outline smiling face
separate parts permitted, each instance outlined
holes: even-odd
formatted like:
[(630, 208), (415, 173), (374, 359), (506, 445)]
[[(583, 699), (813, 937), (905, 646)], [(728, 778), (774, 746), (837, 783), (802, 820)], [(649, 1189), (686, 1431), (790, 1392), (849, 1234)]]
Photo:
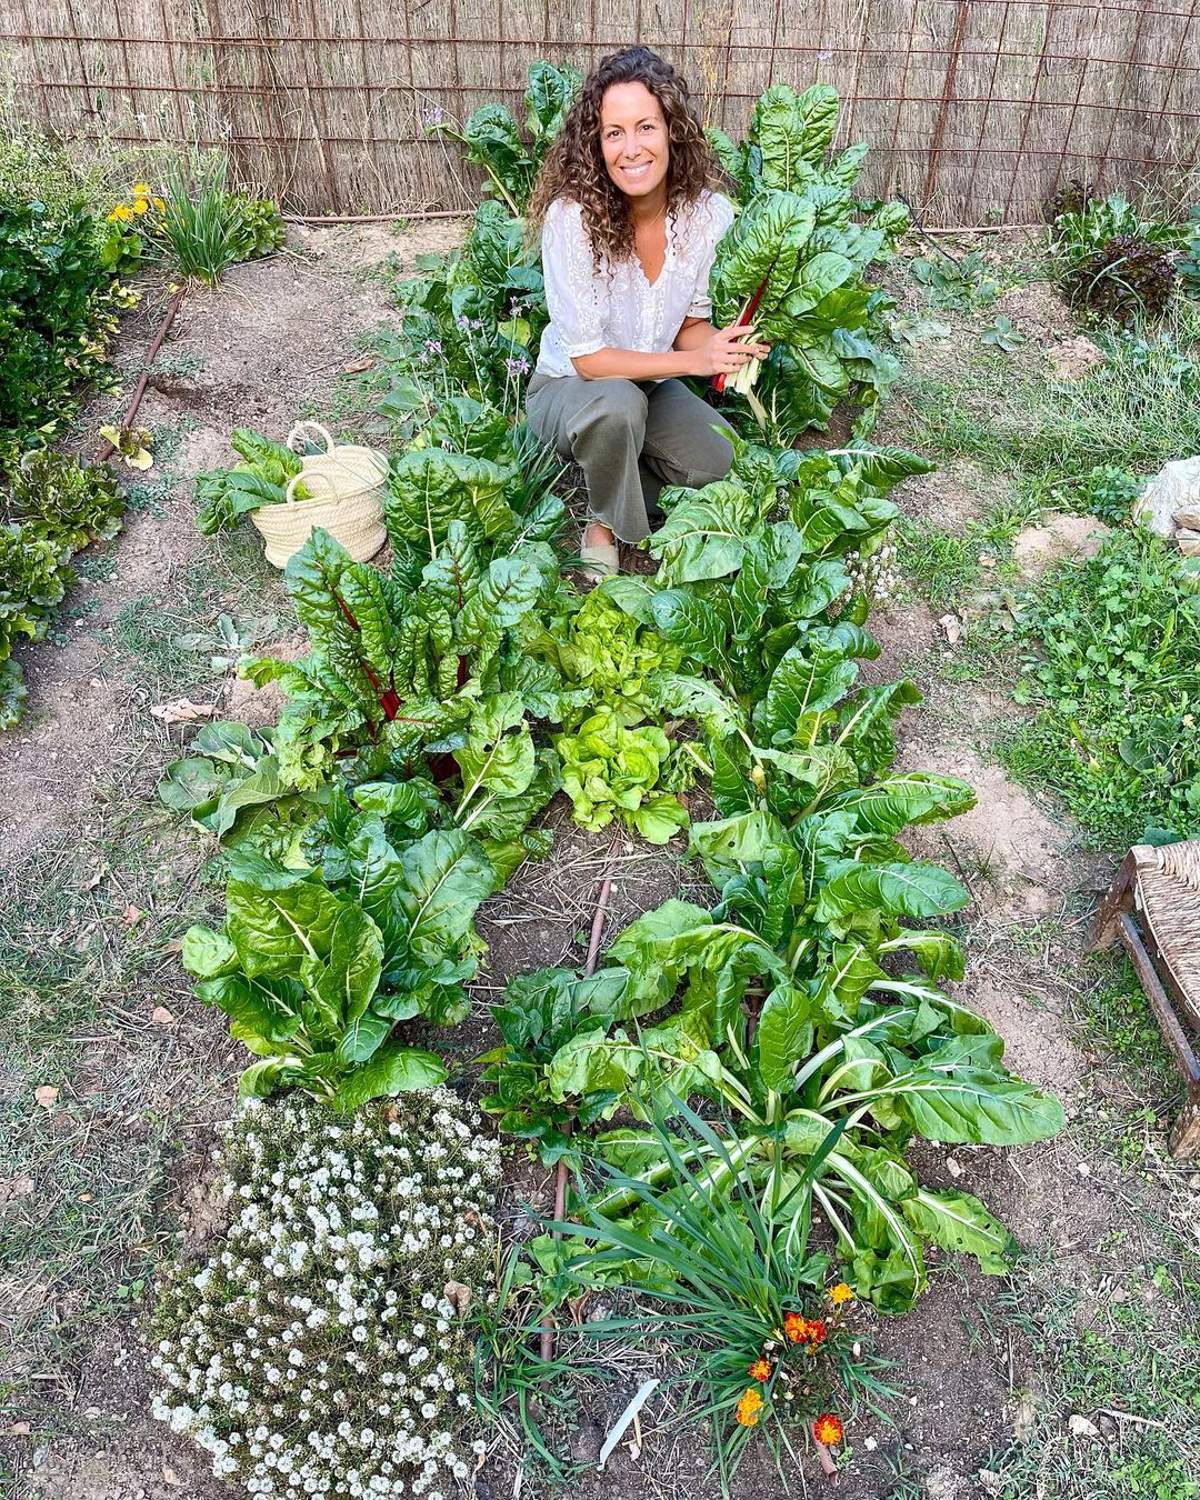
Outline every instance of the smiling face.
[(669, 163), (669, 143), (668, 130), (659, 101), (642, 82), (612, 84), (605, 92), (601, 104), (600, 140), (606, 168), (611, 179), (627, 197), (641, 199), (663, 190)]

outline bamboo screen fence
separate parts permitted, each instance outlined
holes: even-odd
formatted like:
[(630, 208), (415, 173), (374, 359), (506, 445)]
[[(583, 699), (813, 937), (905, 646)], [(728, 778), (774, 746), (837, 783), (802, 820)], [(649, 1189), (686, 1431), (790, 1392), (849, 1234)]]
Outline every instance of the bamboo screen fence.
[(1195, 164), (1200, 136), (1200, 0), (716, 0), (397, 0), (390, 5), (374, 0), (0, 0), (0, 63), (8, 53), (18, 107), (48, 128), (117, 140), (225, 145), (241, 180), (260, 183), (295, 212), (342, 213), (455, 209), (476, 201), (476, 182), (460, 166), (454, 144), (428, 139), (424, 127), (440, 110), (457, 119), (492, 99), (519, 106), (527, 63), (539, 57), (587, 66), (635, 38), (659, 50), (686, 73), (709, 121), (740, 133), (753, 98), (770, 82), (833, 84), (844, 97), (840, 145), (863, 138), (873, 145), (865, 185), (875, 192), (905, 195), (931, 225), (1031, 222), (1057, 182), (1077, 176), (1112, 190), (1179, 174)]

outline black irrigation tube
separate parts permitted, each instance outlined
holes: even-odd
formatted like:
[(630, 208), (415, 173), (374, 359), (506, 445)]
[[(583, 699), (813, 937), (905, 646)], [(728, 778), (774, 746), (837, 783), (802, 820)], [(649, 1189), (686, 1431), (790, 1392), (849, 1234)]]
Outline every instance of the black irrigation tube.
[[(592, 921), (588, 952), (583, 973), (590, 976), (596, 967), (606, 911), (614, 878), (610, 872), (604, 876)], [(565, 1214), (565, 1205), (567, 1172), (565, 1160), (560, 1159), (556, 1166), (554, 1214), (555, 1222), (561, 1222)], [(542, 1327), (540, 1351), (542, 1359), (548, 1361), (553, 1357), (555, 1340), (555, 1328), (552, 1318), (548, 1315)]]
[[(142, 371), (139, 381), (121, 419), (119, 431), (124, 432), (130, 427), (136, 415), (143, 397), (151, 367), (174, 320), (186, 290), (186, 282), (178, 287), (172, 297), (146, 354)], [(97, 463), (106, 462), (117, 451), (115, 445), (106, 439), (95, 457)]]

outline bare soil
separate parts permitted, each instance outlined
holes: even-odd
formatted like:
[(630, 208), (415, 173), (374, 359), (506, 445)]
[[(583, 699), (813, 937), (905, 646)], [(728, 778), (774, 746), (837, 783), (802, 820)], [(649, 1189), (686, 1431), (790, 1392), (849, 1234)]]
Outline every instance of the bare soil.
[[(273, 706), (210, 674), (199, 655), (194, 676), (158, 669), (130, 645), (129, 610), (190, 610), (197, 599), (196, 563), (204, 563), (207, 617), (182, 627), (200, 631), (232, 604), (277, 614), (287, 641), (287, 599), (252, 548), (208, 541), (196, 533), (190, 479), (228, 457), (228, 429), (244, 422), (282, 439), (299, 411), (327, 406), (339, 371), (356, 356), (356, 339), (391, 317), (386, 280), (371, 274), (390, 255), (406, 267), (419, 252), (452, 245), (459, 228), (440, 223), (395, 235), (375, 229), (294, 231), (287, 255), (237, 269), (217, 292), (190, 292), (167, 348), (176, 371), (154, 378), (141, 416), (146, 425), (187, 429), (170, 466), (177, 482), (110, 547), (112, 577), (81, 581), (69, 601), (77, 616), (62, 646), (39, 645), (22, 654), (30, 685), (30, 714), (0, 748), (0, 867), (18, 871), (45, 849), (68, 849), (104, 824), (112, 787), (152, 808), (154, 779), (188, 734), (149, 715), (159, 689), (214, 705), (216, 714), (272, 717)], [(1088, 982), (1083, 954), (1086, 913), (1109, 870), (1079, 849), (1075, 834), (986, 759), (986, 727), (1012, 708), (1002, 687), (958, 689), (933, 677), (944, 646), (933, 611), (919, 604), (887, 609), (871, 622), (884, 650), (870, 677), (910, 674), (930, 690), (930, 701), (901, 724), (901, 764), (963, 776), (979, 790), (977, 808), (948, 826), (913, 830), (912, 852), (957, 868), (974, 897), (964, 920), (969, 970), (958, 996), (990, 1018), (1005, 1039), (1014, 1070), (1063, 1097), (1071, 1123), (1059, 1141), (1016, 1150), (922, 1147), (919, 1167), (929, 1183), (976, 1192), (1026, 1246), (1057, 1256), (1059, 1272), (1096, 1287), (1111, 1267), (1105, 1240), (1116, 1216), (1145, 1196), (1145, 1184), (1122, 1178), (1088, 1128), (1095, 1110), (1122, 1088), (1077, 1043), (1071, 1001)], [(1043, 1377), (1017, 1335), (995, 1346), (976, 1337), (978, 1318), (996, 1314), (997, 1283), (959, 1262), (933, 1265), (933, 1288), (908, 1318), (894, 1322), (860, 1309), (862, 1333), (893, 1361), (902, 1394), (892, 1428), (868, 1416), (850, 1425), (851, 1458), (837, 1488), (847, 1500), (896, 1495), (980, 1496), (980, 1470), (1027, 1429)], [(202, 1455), (149, 1419), (146, 1356), (134, 1317), (117, 1309), (97, 1321), (98, 1338), (72, 1367), (53, 1376), (64, 1399), (55, 1416), (0, 1433), (23, 1494), (43, 1500), (216, 1500), (233, 1492), (210, 1477)], [(237, 1062), (222, 1025), (190, 998), (174, 952), (190, 909), (165, 924), (155, 973), (176, 1019), (167, 1027), (102, 1025), (68, 1084), (72, 1126), (113, 1152), (159, 1108), (172, 1108), (189, 1133), (163, 1178), (168, 1212), (190, 1234), (202, 1233), (210, 1124), (230, 1110)], [(582, 962), (599, 887), (607, 873), (614, 879), (605, 933), (698, 880), (677, 846), (658, 852), (619, 834), (584, 835), (557, 808), (558, 838), (551, 860), (528, 866), (480, 915), (490, 952), (473, 1017), (445, 1041), (472, 1080), (469, 1061), (491, 1038), (486, 1007), (509, 976), (542, 965)], [(605, 1471), (572, 1488), (572, 1500), (716, 1495), (695, 1429), (665, 1426), (665, 1405), (652, 1400), (643, 1413), (640, 1457), (619, 1448)], [(897, 497), (906, 513), (963, 526), (995, 499), (979, 474), (960, 468), (905, 487)], [(645, 1356), (619, 1367), (612, 1385), (588, 1393), (575, 1442), (577, 1455), (591, 1457), (648, 1368)], [(524, 1206), (550, 1207), (550, 1177), (515, 1156), (500, 1216), (512, 1234), (532, 1227)], [(1039, 340), (1060, 339), (1070, 325), (1039, 289), (1035, 297), (1006, 294), (1001, 308)], [(158, 1076), (126, 1117), (88, 1101), (113, 1073), (148, 1066)], [(516, 1495), (511, 1466), (498, 1454), (473, 1483), (480, 1500)], [(778, 1476), (750, 1459), (736, 1481), (737, 1500), (781, 1495)], [(190, 837), (161, 823), (162, 859), (195, 873)], [(148, 907), (146, 870), (116, 870), (129, 902)], [(808, 1463), (804, 1481), (820, 1494), (826, 1483)], [(899, 1471), (915, 1476), (919, 1489), (895, 1490)], [(94, 425), (113, 410), (111, 401), (88, 414)], [(9, 1284), (0, 1299), (30, 1295)]]

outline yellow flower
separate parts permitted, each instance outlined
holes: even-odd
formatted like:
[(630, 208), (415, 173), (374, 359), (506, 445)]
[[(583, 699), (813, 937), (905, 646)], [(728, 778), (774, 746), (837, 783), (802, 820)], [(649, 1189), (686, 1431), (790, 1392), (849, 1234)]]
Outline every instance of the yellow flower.
[(828, 1295), (833, 1304), (838, 1305), (853, 1299), (855, 1294), (850, 1286), (844, 1282), (840, 1282), (829, 1289)]
[(156, 197), (151, 200), (153, 206), (157, 213), (161, 214), (165, 212), (165, 203), (163, 199), (158, 197)]
[(133, 214), (128, 204), (119, 203), (114, 208), (108, 217), (109, 222), (117, 221), (124, 222), (129, 220)]
[(139, 198), (149, 198), (151, 193), (151, 189), (149, 185), (143, 182), (134, 183), (131, 189), (132, 196)]
[(735, 1415), (738, 1423), (744, 1426), (750, 1427), (758, 1424), (760, 1412), (764, 1404), (762, 1397), (758, 1391), (753, 1388), (747, 1388), (737, 1403)]
[(139, 215), (146, 213), (149, 207), (149, 200), (145, 197), (139, 197), (134, 200), (133, 208), (134, 212)]

